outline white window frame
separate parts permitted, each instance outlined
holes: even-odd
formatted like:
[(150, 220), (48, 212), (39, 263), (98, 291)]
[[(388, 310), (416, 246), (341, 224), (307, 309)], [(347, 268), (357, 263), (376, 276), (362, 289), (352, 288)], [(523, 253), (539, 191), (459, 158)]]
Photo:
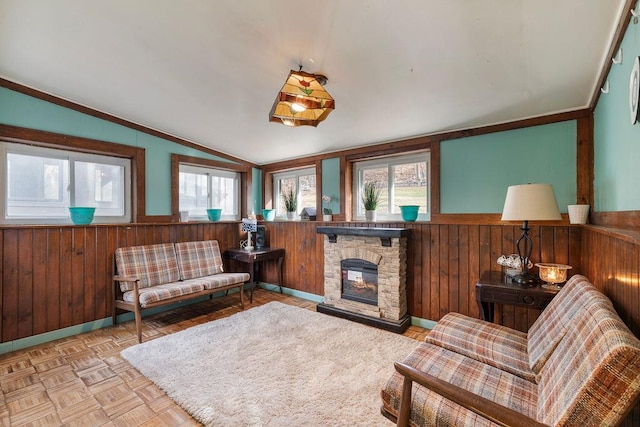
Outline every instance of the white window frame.
[[(229, 221), (240, 220), (241, 216), (241, 207), (240, 203), (241, 193), (241, 176), (240, 172), (205, 166), (183, 163), (179, 163), (178, 186), (180, 185), (180, 173), (191, 173), (204, 175), (208, 175), (207, 184), (207, 208), (215, 208), (219, 206), (213, 206), (211, 182), (212, 177), (230, 178), (234, 180), (233, 196), (235, 201), (234, 206), (234, 212), (230, 212), (223, 210), (220, 219)], [(208, 220), (207, 214), (201, 215), (189, 211), (189, 220)], [(178, 191), (178, 197), (180, 197), (180, 188)], [(182, 210), (181, 206), (179, 209)]]
[[(316, 168), (313, 166), (305, 168), (291, 170), (275, 173), (273, 175), (273, 207), (277, 213), (281, 211), (286, 211), (282, 197), (282, 193), (280, 187), (280, 181), (283, 179), (292, 178), (296, 180), (297, 202), (297, 210), (296, 215), (299, 215), (306, 206), (301, 206), (301, 192), (300, 177), (310, 175), (316, 175)], [(280, 219), (286, 218), (286, 216), (281, 214), (275, 216)], [(316, 195), (318, 190), (317, 183), (316, 181)]]
[[(431, 193), (430, 160), (430, 151), (424, 152), (392, 156), (378, 158), (371, 160), (358, 161), (353, 163), (353, 172), (354, 176), (352, 189), (353, 193), (353, 218), (356, 220), (365, 220), (365, 214), (361, 198), (363, 182), (363, 172), (368, 169), (375, 169), (386, 166), (388, 167), (388, 184), (387, 188), (389, 200), (392, 200), (394, 188), (393, 177), (393, 166), (416, 162), (426, 162), (425, 181), (426, 179), (426, 212), (420, 212), (416, 221), (430, 221), (431, 217), (431, 208), (430, 197)], [(378, 220), (393, 221), (402, 221), (401, 211), (395, 209), (394, 205), (390, 203), (391, 213), (382, 215), (379, 211), (376, 215)]]
[(132, 215), (131, 193), (132, 173), (131, 162), (129, 158), (118, 157), (54, 148), (0, 141), (0, 195), (2, 202), (0, 209), (0, 223), (5, 224), (71, 224), (69, 213), (57, 216), (39, 216), (35, 214), (31, 216), (24, 216), (8, 217), (7, 207), (8, 203), (8, 154), (29, 155), (69, 161), (69, 183), (66, 196), (58, 204), (65, 207), (75, 206), (74, 162), (81, 162), (96, 163), (121, 167), (124, 169), (123, 176), (124, 180), (123, 197), (124, 214), (115, 216), (101, 215), (98, 204), (92, 223), (130, 223)]

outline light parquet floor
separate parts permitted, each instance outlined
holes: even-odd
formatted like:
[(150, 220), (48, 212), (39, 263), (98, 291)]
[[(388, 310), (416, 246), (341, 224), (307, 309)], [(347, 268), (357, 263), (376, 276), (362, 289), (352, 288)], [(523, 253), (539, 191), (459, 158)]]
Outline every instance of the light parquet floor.
[[(0, 426), (194, 426), (200, 425), (162, 391), (119, 355), (122, 349), (137, 343), (134, 323), (133, 321), (32, 347), (0, 356)], [(143, 342), (240, 312), (238, 295), (227, 296), (154, 315), (143, 319)], [(278, 301), (315, 311), (316, 304), (309, 301), (261, 289), (255, 292), (252, 305), (245, 297), (245, 307), (262, 305), (272, 301)], [(428, 330), (411, 325), (404, 334), (417, 340), (423, 340)]]

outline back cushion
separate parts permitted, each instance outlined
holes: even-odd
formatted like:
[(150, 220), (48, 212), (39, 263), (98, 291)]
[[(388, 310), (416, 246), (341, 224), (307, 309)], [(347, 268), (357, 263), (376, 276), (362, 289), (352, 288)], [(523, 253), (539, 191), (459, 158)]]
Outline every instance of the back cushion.
[(640, 342), (628, 329), (616, 314), (611, 305), (603, 302), (596, 302), (587, 310), (582, 310), (572, 320), (572, 324), (541, 371), (538, 390), (538, 420), (548, 425), (559, 426), (567, 425), (578, 426), (617, 425), (635, 400), (640, 390)]
[(611, 304), (609, 300), (594, 287), (584, 275), (574, 275), (567, 282), (530, 328), (527, 335), (529, 363), (532, 371), (538, 374), (566, 332), (569, 322), (579, 310), (585, 309), (591, 301), (597, 300)]
[(223, 272), (223, 264), (217, 240), (210, 240), (208, 241), (200, 241), (176, 243), (175, 246), (178, 263), (180, 270), (180, 276), (181, 280), (185, 280), (221, 273)]
[[(178, 281), (179, 279), (178, 265), (173, 243), (127, 247), (116, 249), (115, 254), (117, 273), (122, 276), (139, 278), (139, 287), (143, 288)], [(123, 292), (128, 291), (133, 289), (133, 283), (121, 282), (120, 287)]]

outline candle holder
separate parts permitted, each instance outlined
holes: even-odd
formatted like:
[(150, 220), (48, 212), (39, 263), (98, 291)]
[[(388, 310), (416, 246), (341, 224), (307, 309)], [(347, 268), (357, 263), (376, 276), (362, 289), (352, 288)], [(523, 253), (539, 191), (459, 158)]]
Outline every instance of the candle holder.
[(554, 290), (560, 290), (561, 288), (558, 284), (566, 281), (567, 277), (567, 270), (572, 269), (572, 266), (560, 264), (546, 263), (537, 263), (535, 264), (539, 269), (539, 277), (546, 283), (541, 286), (544, 288)]

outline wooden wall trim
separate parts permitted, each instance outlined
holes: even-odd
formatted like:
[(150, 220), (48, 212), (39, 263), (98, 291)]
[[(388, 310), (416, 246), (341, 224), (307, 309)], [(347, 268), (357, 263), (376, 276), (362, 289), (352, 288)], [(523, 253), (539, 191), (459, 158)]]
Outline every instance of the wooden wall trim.
[(70, 149), (83, 152), (128, 158), (131, 160), (132, 174), (132, 222), (142, 222), (147, 220), (146, 211), (146, 201), (145, 178), (146, 171), (145, 158), (145, 149), (116, 143), (85, 138), (32, 129), (0, 124), (0, 139), (11, 142), (65, 149)]
[(247, 161), (212, 149), (149, 127), (141, 125), (101, 111), (76, 103), (20, 84), (0, 77), (0, 86), (50, 103), (82, 113), (141, 132), (210, 154), (242, 164), (246, 166), (254, 166), (256, 165)]
[(577, 179), (576, 198), (577, 204), (586, 204), (594, 206), (594, 125), (593, 114), (592, 113), (587, 116), (577, 120), (577, 140), (576, 167)]
[(588, 108), (592, 111), (596, 108), (601, 93), (600, 89), (604, 86), (605, 82), (613, 64), (611, 58), (615, 57), (620, 47), (631, 20), (631, 15), (630, 10), (635, 7), (637, 0), (626, 0), (622, 10), (622, 16), (616, 28), (616, 30), (605, 59), (597, 84), (591, 97), (591, 101)]
[(630, 233), (634, 233), (636, 230), (640, 230), (640, 211), (636, 210), (632, 211), (620, 211), (598, 212), (591, 212), (590, 216), (591, 224), (599, 226), (614, 229), (626, 230)]

